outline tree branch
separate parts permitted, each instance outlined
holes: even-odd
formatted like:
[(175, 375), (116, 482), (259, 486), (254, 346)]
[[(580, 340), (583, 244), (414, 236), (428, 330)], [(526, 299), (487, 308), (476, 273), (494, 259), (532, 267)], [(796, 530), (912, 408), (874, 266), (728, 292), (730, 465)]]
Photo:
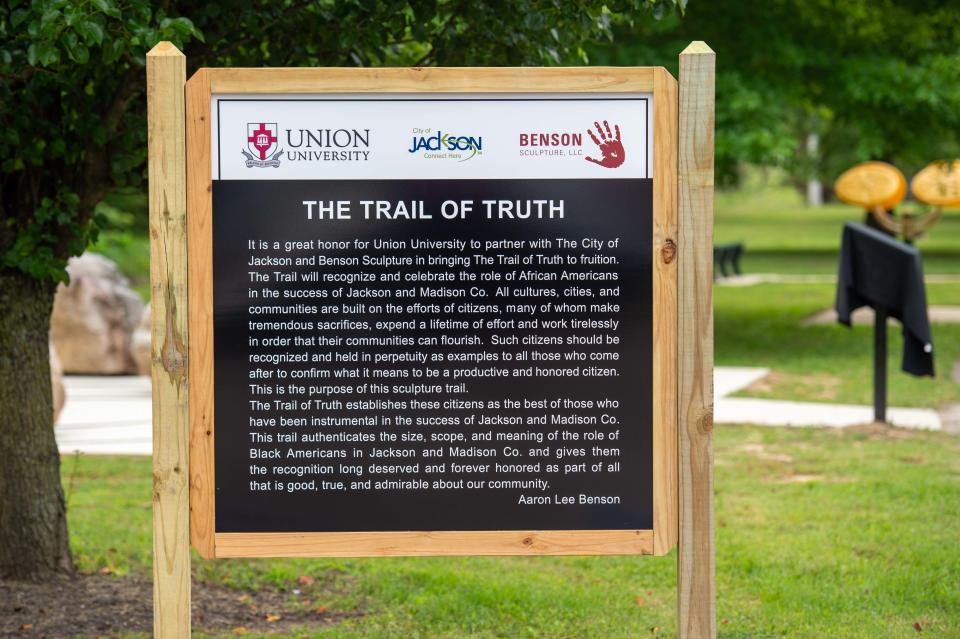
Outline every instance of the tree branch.
[[(464, 5), (461, 1), (452, 10), (450, 14), (443, 22), (435, 32), (435, 37), (439, 36), (447, 29), (463, 10)], [(431, 41), (430, 49), (419, 59), (411, 66), (418, 67), (426, 65), (438, 50)]]
[(314, 3), (314, 0), (307, 0), (299, 3), (292, 4), (277, 15), (274, 19), (246, 37), (232, 40), (227, 46), (219, 47), (215, 53), (208, 43), (194, 40), (188, 60), (196, 58), (200, 66), (210, 65), (218, 58), (231, 52), (242, 46), (262, 37), (270, 29), (294, 12), (305, 8)]
[[(80, 198), (80, 222), (86, 222), (90, 218), (96, 205), (103, 199), (111, 185), (109, 165), (110, 158), (107, 145), (88, 149), (83, 158), (80, 169), (81, 180), (77, 187)], [(139, 68), (129, 67), (118, 87), (112, 101), (102, 117), (108, 140), (116, 133), (127, 110), (131, 103), (142, 91), (142, 73)]]

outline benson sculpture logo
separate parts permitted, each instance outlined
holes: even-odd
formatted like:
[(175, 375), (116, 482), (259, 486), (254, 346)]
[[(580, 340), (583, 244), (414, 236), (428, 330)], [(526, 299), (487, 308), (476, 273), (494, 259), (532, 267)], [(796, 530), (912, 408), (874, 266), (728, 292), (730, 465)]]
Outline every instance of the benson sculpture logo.
[(241, 151), (245, 159), (246, 168), (255, 167), (270, 167), (277, 168), (280, 164), (280, 160), (283, 150), (277, 150), (278, 142), (278, 123), (247, 123), (247, 150)]
[(585, 157), (586, 160), (606, 168), (616, 168), (622, 165), (625, 160), (625, 152), (622, 144), (619, 126), (615, 124), (613, 133), (608, 123), (605, 119), (602, 128), (599, 122), (593, 122), (599, 137), (590, 129), (586, 130), (593, 141), (599, 148), (602, 158), (598, 160), (590, 156)]

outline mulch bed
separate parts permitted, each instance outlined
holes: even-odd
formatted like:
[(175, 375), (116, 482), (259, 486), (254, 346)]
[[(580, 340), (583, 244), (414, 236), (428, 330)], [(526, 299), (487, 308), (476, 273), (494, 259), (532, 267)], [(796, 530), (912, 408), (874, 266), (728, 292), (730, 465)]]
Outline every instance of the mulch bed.
[[(111, 637), (133, 632), (153, 634), (152, 582), (142, 577), (121, 577), (97, 574), (65, 578), (45, 583), (0, 581), (0, 637), (36, 638)], [(255, 592), (240, 592), (216, 584), (194, 583), (192, 593), (192, 617), (194, 629), (234, 637), (250, 633), (269, 634), (336, 623), (350, 614), (330, 613), (312, 597), (308, 587), (300, 596), (271, 589), (262, 589)]]

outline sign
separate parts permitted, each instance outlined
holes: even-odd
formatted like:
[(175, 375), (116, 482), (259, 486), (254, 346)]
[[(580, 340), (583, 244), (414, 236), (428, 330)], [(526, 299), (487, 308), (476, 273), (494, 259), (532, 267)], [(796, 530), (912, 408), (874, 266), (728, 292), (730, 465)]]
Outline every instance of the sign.
[[(670, 496), (676, 494), (676, 358), (675, 274), (655, 250), (655, 232), (676, 218), (672, 200), (656, 196), (676, 188), (672, 152), (659, 159), (658, 144), (674, 148), (676, 110), (649, 86), (629, 91), (520, 91), (505, 78), (497, 90), (450, 95), (439, 85), (427, 91), (324, 91), (216, 92), (206, 93), (209, 143), (200, 143), (188, 164), (209, 170), (209, 189), (198, 194), (195, 263), (191, 263), (191, 344), (205, 343), (190, 360), (208, 373), (201, 397), (193, 396), (192, 465), (204, 470), (192, 493), (193, 543), (209, 556), (245, 556), (350, 554), (663, 553), (676, 542)], [(636, 70), (649, 79), (663, 70)]]
[(287, 556), (664, 554), (677, 544), (678, 637), (716, 637), (712, 478), (712, 238), (714, 54), (703, 42), (692, 42), (680, 56), (680, 84), (661, 68), (201, 69), (186, 83), (184, 56), (166, 41), (147, 54), (153, 363), (154, 634), (166, 638), (190, 636), (190, 543), (206, 558)]

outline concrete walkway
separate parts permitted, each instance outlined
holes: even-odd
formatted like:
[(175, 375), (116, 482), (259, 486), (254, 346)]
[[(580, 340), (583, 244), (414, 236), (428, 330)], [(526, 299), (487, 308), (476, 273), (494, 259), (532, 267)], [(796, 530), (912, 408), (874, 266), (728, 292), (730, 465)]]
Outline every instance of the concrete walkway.
[[(150, 455), (152, 450), (150, 381), (148, 377), (126, 376), (122, 377), (66, 376), (65, 381), (67, 401), (55, 430), (61, 453)], [(751, 424), (773, 426), (812, 426), (842, 428), (872, 422), (872, 407), (850, 405), (728, 397), (768, 375), (769, 369), (746, 367), (718, 367), (715, 371), (715, 421), (719, 424)], [(934, 430), (943, 429), (940, 415), (933, 409), (889, 408), (887, 420), (898, 427)]]
[(55, 429), (56, 436), (62, 455), (77, 452), (93, 454), (117, 454), (150, 455), (152, 450), (151, 385), (149, 377), (133, 376), (64, 376), (67, 399)]
[[(775, 426), (825, 427), (844, 428), (873, 422), (873, 407), (869, 406), (746, 398), (723, 397), (715, 400), (715, 422), (720, 423), (730, 423)], [(937, 411), (931, 409), (909, 408), (887, 408), (887, 422), (901, 428), (935, 430), (942, 430), (941, 418)]]
[[(873, 422), (873, 406), (777, 400), (754, 398), (728, 397), (766, 376), (770, 370), (762, 368), (716, 367), (714, 379), (715, 401), (714, 415), (716, 423), (747, 424), (774, 426), (805, 426), (843, 428)], [(887, 422), (902, 428), (942, 430), (941, 419), (937, 411), (930, 409), (908, 408), (887, 408)]]

